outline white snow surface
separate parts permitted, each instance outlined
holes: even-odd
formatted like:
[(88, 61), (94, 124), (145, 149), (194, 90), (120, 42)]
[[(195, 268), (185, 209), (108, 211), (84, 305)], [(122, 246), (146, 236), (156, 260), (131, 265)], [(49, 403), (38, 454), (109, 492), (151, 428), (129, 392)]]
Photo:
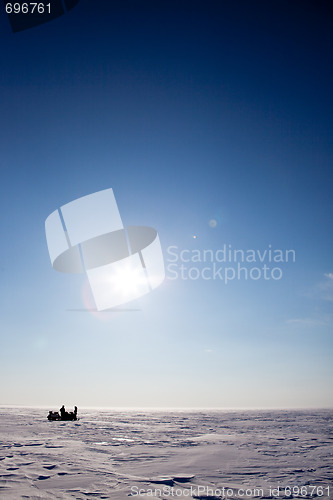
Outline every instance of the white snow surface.
[(333, 410), (195, 410), (79, 410), (80, 420), (75, 422), (47, 421), (48, 409), (0, 407), (0, 498), (17, 500), (21, 498), (42, 499), (178, 499), (248, 499), (257, 498), (306, 499), (333, 498), (333, 443), (332, 422)]

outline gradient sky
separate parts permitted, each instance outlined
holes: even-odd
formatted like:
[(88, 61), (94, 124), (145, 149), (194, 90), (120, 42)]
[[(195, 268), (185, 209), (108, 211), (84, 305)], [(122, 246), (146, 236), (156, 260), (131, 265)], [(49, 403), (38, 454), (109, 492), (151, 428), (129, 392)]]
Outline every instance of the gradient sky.
[[(1, 318), (0, 357), (0, 404), (47, 405), (56, 410), (60, 405), (142, 407), (333, 407), (332, 380), (333, 273), (332, 242), (332, 57), (333, 19), (327, 2), (281, 1), (172, 0), (101, 2), (82, 0), (71, 12), (47, 24), (14, 34), (3, 10), (0, 16), (0, 169), (1, 216), (0, 269)], [(282, 280), (235, 280), (227, 284), (220, 280), (166, 280), (159, 288), (126, 307), (138, 310), (93, 314), (84, 310), (85, 277), (58, 273), (51, 267), (44, 232), (45, 218), (58, 207), (77, 198), (112, 186), (125, 225), (150, 225), (158, 230), (167, 266), (169, 245), (184, 249), (222, 249), (224, 244), (240, 249), (295, 249), (297, 261), (282, 264)]]

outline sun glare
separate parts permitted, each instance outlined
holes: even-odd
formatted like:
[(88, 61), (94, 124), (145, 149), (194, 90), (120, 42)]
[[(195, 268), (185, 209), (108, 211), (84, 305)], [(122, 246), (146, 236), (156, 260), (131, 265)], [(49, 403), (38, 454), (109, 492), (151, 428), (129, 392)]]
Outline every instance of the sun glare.
[(129, 267), (124, 267), (124, 268), (117, 270), (116, 274), (112, 278), (112, 283), (114, 290), (124, 296), (139, 293), (142, 286), (146, 286), (147, 282), (146, 278), (143, 274), (142, 269), (134, 270)]

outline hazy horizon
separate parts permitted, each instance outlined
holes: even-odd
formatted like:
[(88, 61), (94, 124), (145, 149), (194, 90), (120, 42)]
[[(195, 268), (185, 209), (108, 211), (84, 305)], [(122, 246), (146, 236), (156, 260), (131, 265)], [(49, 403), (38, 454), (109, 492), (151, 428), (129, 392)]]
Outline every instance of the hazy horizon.
[[(304, 411), (320, 410), (326, 411), (333, 410), (333, 406), (329, 407), (224, 407), (160, 407), (111, 407), (101, 406), (97, 407), (91, 406), (83, 406), (78, 408), (80, 410), (95, 410), (126, 411), (185, 411), (193, 412), (198, 411), (222, 411), (220, 412), (236, 411)], [(28, 405), (18, 404), (14, 405), (0, 404), (0, 408), (15, 408), (38, 409), (48, 409), (52, 408), (57, 411), (56, 405)], [(66, 410), (70, 410), (75, 405), (65, 405)]]

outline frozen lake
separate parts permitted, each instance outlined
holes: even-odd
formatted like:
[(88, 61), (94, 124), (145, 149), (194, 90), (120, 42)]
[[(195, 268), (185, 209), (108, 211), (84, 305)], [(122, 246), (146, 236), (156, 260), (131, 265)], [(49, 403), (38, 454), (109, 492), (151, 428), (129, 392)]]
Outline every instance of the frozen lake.
[(48, 409), (0, 407), (0, 497), (6, 499), (30, 498), (65, 499), (109, 498), (113, 499), (144, 498), (260, 498), (297, 498), (332, 497), (333, 445), (332, 422), (333, 410), (216, 411), (212, 410), (183, 411), (115, 410), (79, 410), (79, 422), (47, 422)]

